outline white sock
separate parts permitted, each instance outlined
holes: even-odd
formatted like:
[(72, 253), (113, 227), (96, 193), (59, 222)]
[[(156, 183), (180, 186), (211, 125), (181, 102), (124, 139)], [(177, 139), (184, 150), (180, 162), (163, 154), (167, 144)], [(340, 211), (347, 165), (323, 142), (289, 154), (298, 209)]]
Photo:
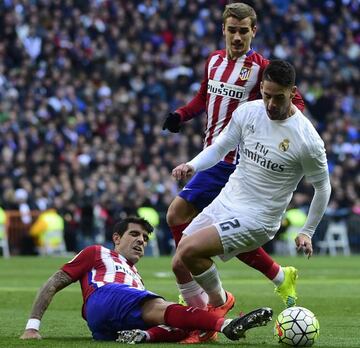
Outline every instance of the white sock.
[(224, 331), (222, 330), (234, 319), (225, 319), (221, 327), (220, 332)]
[(150, 337), (149, 333), (145, 330), (141, 330), (143, 333), (144, 331), (144, 333), (146, 337), (145, 341), (148, 342), (150, 341)]
[(194, 280), (205, 290), (209, 297), (209, 303), (215, 307), (220, 306), (226, 302), (226, 293), (222, 286), (218, 272), (214, 263), (210, 268), (201, 274), (199, 275), (193, 276)]
[(179, 291), (183, 297), (187, 305), (204, 309), (206, 308), (209, 301), (209, 298), (207, 294), (204, 290), (195, 280), (182, 284), (177, 284), (178, 286)]
[(280, 265), (279, 271), (276, 276), (272, 279), (273, 283), (277, 286), (281, 285), (285, 279), (285, 274), (281, 266)]

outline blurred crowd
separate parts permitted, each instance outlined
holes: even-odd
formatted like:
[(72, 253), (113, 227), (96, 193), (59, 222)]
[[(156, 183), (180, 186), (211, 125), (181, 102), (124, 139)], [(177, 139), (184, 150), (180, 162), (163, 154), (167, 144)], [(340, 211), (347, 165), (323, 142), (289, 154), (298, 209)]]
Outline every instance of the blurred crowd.
[[(159, 215), (160, 248), (163, 253), (171, 252), (171, 238), (164, 219), (167, 208), (180, 186), (170, 176), (171, 169), (181, 162), (188, 160), (202, 149), (205, 115), (183, 126), (181, 133), (174, 134), (161, 130), (166, 114), (190, 100), (199, 87), (202, 78), (205, 60), (211, 51), (224, 47), (222, 32), (222, 12), (227, 1), (145, 0), (141, 1), (113, 0), (1, 0), (0, 6), (0, 206), (6, 209), (19, 209), (26, 212), (55, 207), (65, 219), (68, 249), (80, 249), (79, 240), (95, 240), (98, 234), (109, 240), (111, 221), (147, 205), (155, 208)], [(245, 2), (253, 6), (258, 14), (258, 31), (252, 47), (267, 58), (282, 58), (293, 62), (297, 70), (297, 84), (306, 103), (306, 114), (314, 123), (326, 143), (333, 190), (327, 216), (341, 218), (360, 217), (360, 0), (261, 0)], [(303, 181), (293, 200), (293, 206), (308, 208), (312, 193), (308, 185)]]

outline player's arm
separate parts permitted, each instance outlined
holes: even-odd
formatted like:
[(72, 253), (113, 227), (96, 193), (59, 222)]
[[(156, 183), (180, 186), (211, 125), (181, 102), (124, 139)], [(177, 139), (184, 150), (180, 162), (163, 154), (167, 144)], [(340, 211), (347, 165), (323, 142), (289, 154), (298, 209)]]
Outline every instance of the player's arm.
[(42, 318), (44, 313), (48, 307), (56, 293), (71, 284), (73, 281), (68, 274), (61, 270), (59, 270), (49, 278), (45, 284), (40, 288), (33, 304), (30, 316), (24, 332), (20, 338), (23, 339), (41, 339), (39, 332), (40, 322)]
[(40, 339), (41, 337), (39, 333), (40, 321), (43, 315), (56, 293), (66, 287), (70, 284), (78, 280), (93, 267), (96, 251), (100, 246), (93, 245), (85, 248), (81, 251), (71, 260), (64, 265), (63, 265), (61, 269), (51, 276), (39, 291), (32, 307), (31, 314), (23, 334), (20, 338), (23, 339)]
[(306, 175), (307, 179), (312, 185), (314, 188), (314, 194), (310, 206), (306, 221), (295, 241), (298, 250), (303, 250), (305, 254), (309, 257), (312, 255), (313, 251), (311, 239), (326, 210), (329, 200), (331, 192), (331, 187), (325, 151), (323, 151), (312, 156), (303, 163), (308, 174)]
[(204, 170), (213, 166), (221, 160), (228, 152), (234, 148), (234, 147), (228, 150), (215, 142), (213, 144), (207, 147), (202, 151), (194, 158), (189, 162), (181, 164), (174, 168), (172, 172), (172, 176), (179, 180), (183, 179), (187, 179), (192, 176), (195, 172)]
[(175, 133), (179, 132), (182, 124), (183, 123), (195, 117), (201, 115), (205, 111), (206, 107), (206, 99), (207, 83), (207, 79), (202, 81), (200, 89), (195, 96), (189, 103), (182, 107), (176, 110), (175, 112), (169, 113), (163, 125), (163, 130), (167, 129), (172, 132)]
[(172, 174), (177, 180), (186, 179), (193, 175), (196, 172), (205, 170), (215, 165), (230, 151), (235, 149), (238, 145), (241, 139), (241, 127), (239, 124), (237, 115), (241, 113), (242, 106), (240, 106), (234, 113), (229, 123), (216, 139), (214, 143), (203, 150), (194, 158), (189, 162), (180, 164), (180, 165), (173, 169)]
[(204, 77), (201, 83), (200, 89), (192, 100), (184, 106), (179, 108), (174, 112), (169, 113), (163, 125), (163, 130), (167, 129), (172, 132), (175, 133), (179, 132), (182, 124), (183, 123), (191, 119), (200, 115), (205, 111), (206, 107), (207, 88), (208, 82), (208, 76), (207, 72), (209, 59), (208, 58), (205, 68)]
[(201, 85), (199, 90), (195, 96), (189, 103), (182, 107), (176, 110), (176, 111), (180, 116), (180, 118), (181, 122), (185, 122), (191, 119), (200, 115), (204, 112), (206, 108), (207, 88), (208, 84), (208, 80), (207, 76), (202, 80)]

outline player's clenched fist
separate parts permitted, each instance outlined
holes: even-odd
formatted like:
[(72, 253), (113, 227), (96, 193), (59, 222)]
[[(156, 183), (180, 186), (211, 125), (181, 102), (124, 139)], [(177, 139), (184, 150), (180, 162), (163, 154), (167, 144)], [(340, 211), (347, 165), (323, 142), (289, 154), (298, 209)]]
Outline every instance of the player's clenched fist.
[(177, 133), (180, 131), (181, 125), (181, 118), (179, 114), (175, 112), (176, 113), (169, 113), (169, 114), (165, 120), (164, 124), (163, 125), (163, 130), (168, 129), (170, 132)]
[(188, 164), (184, 163), (182, 164), (181, 164), (172, 170), (172, 176), (176, 178), (178, 180), (185, 179), (192, 176), (194, 173), (194, 168)]

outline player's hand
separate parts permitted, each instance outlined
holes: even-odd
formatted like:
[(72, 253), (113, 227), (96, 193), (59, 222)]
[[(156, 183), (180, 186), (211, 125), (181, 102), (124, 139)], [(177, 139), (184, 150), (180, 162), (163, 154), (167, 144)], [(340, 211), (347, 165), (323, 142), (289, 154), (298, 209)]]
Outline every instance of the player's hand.
[(307, 257), (309, 258), (312, 256), (313, 252), (312, 242), (310, 237), (302, 233), (299, 233), (295, 240), (297, 251), (303, 251), (305, 255), (309, 256)]
[(40, 339), (42, 338), (38, 330), (32, 329), (28, 329), (24, 331), (24, 332), (20, 337), (20, 339), (24, 339), (22, 340), (29, 339)]
[(181, 118), (179, 114), (177, 113), (169, 113), (169, 114), (165, 120), (164, 124), (163, 125), (163, 130), (167, 129), (171, 132), (173, 133), (177, 133), (180, 131), (181, 123)]
[(185, 163), (181, 164), (172, 170), (172, 176), (176, 178), (177, 180), (186, 179), (190, 177), (194, 174), (194, 168), (191, 166)]

